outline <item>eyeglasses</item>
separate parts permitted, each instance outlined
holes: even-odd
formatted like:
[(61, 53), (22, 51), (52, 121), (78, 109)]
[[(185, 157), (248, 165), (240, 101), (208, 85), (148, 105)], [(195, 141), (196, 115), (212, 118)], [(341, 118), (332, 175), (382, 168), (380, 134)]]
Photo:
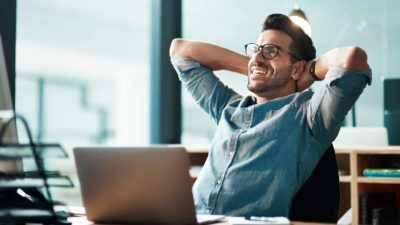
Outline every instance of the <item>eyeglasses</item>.
[(247, 56), (251, 58), (252, 57), (261, 49), (262, 55), (265, 59), (271, 60), (271, 59), (275, 58), (279, 50), (286, 52), (296, 59), (296, 60), (300, 60), (300, 58), (295, 55), (289, 51), (288, 51), (277, 45), (271, 44), (260, 45), (253, 43), (249, 43), (245, 45), (245, 52)]

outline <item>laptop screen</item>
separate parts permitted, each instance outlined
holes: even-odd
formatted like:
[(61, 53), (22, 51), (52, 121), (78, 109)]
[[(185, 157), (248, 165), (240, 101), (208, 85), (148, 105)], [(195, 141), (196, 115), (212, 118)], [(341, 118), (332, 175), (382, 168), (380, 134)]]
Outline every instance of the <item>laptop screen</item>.
[(82, 199), (86, 209), (88, 219), (96, 222), (111, 223), (131, 223), (190, 224), (196, 224), (196, 217), (191, 188), (191, 182), (189, 174), (189, 164), (188, 155), (184, 148), (178, 147), (156, 146), (158, 147), (114, 148), (74, 148), (74, 154), (78, 175), (81, 186)]

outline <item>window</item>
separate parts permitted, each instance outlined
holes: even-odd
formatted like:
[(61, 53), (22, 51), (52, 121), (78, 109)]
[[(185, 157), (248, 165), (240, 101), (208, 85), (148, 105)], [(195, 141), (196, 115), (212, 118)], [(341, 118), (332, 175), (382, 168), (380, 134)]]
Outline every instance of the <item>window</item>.
[[(70, 155), (70, 159), (52, 159), (47, 162), (49, 168), (61, 165), (62, 170), (74, 178), (74, 183), (78, 185), (72, 160), (72, 148), (77, 146), (98, 145), (128, 145), (149, 143), (149, 94), (150, 14), (150, 2), (125, 0), (107, 1), (88, 0), (84, 1), (74, 0), (34, 0), (30, 1), (18, 1), (17, 10), (17, 47), (16, 110), (28, 119), (36, 140), (46, 142), (59, 142), (65, 147)], [(63, 201), (71, 205), (81, 205), (77, 189), (51, 189), (55, 192), (55, 199)]]
[[(300, 2), (300, 6), (305, 12), (311, 24), (313, 31), (312, 37), (317, 51), (317, 57), (332, 48), (345, 46), (358, 45), (367, 51), (369, 64), (373, 71), (373, 82), (371, 86), (366, 88), (356, 104), (357, 126), (383, 126), (383, 115), (382, 84), (381, 77), (400, 77), (400, 70), (396, 61), (399, 57), (400, 45), (396, 44), (400, 34), (400, 19), (397, 10), (400, 6), (400, 1), (386, 1), (379, 3), (372, 1), (365, 1), (361, 5), (359, 1), (352, 0), (340, 5), (335, 1), (326, 1), (323, 6), (304, 1)], [(267, 1), (263, 0), (241, 1), (222, 0), (218, 1), (206, 0), (183, 0), (183, 37), (188, 39), (201, 40), (223, 46), (243, 54), (244, 49), (243, 44), (256, 40), (261, 30), (261, 26), (266, 16), (272, 13), (289, 14), (296, 2), (288, 0), (277, 2), (271, 0)], [(216, 126), (209, 118), (194, 102), (184, 90), (183, 95), (183, 142), (192, 144), (197, 143), (210, 143)], [(223, 81), (241, 93), (247, 93), (246, 87), (247, 81), (245, 77), (228, 72), (217, 72)]]

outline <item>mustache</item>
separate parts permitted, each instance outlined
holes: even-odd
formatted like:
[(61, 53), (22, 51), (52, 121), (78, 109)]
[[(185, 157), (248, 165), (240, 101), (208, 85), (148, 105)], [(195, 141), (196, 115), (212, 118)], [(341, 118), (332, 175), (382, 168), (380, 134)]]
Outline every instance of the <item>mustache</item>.
[(260, 63), (252, 62), (250, 64), (250, 68), (253, 67), (259, 67), (265, 69), (269, 68), (267, 67), (269, 66), (265, 63), (261, 62), (262, 63), (258, 62)]

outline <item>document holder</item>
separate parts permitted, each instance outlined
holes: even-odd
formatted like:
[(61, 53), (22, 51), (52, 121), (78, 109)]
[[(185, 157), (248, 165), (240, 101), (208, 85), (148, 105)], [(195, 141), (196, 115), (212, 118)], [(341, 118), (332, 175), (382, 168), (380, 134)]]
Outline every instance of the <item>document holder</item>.
[[(58, 171), (46, 171), (44, 166), (43, 159), (47, 157), (54, 157), (67, 158), (68, 156), (65, 150), (58, 144), (52, 144), (34, 143), (32, 136), (31, 131), (26, 120), (21, 116), (16, 114), (5, 122), (0, 129), (0, 160), (20, 160), (29, 158), (33, 159), (36, 169), (33, 171), (20, 171), (8, 173), (0, 171), (0, 224), (9, 224), (16, 225), (29, 223), (48, 224), (71, 224), (67, 221), (68, 213), (55, 211), (54, 207), (56, 203), (51, 197), (50, 187), (73, 187), (73, 184), (69, 177), (61, 175)], [(3, 141), (6, 131), (12, 123), (20, 121), (25, 131), (28, 141), (26, 144), (14, 143), (7, 143)]]

